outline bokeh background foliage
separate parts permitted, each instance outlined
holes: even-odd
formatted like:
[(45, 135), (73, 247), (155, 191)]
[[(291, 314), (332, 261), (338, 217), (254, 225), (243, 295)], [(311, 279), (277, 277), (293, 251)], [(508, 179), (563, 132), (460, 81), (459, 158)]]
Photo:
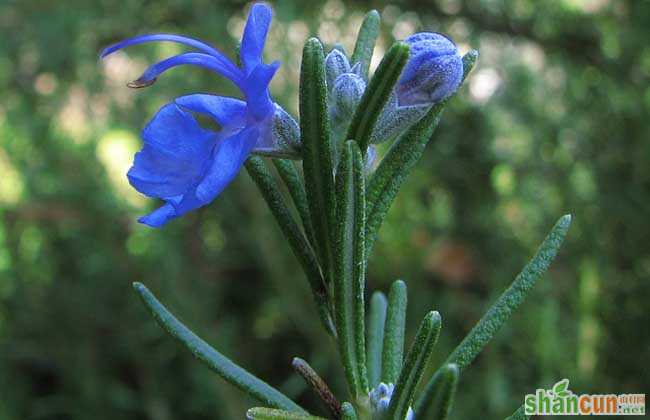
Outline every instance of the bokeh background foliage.
[[(131, 190), (124, 175), (139, 144), (138, 131), (161, 104), (182, 93), (206, 91), (234, 94), (235, 89), (201, 70), (189, 68), (168, 73), (152, 88), (134, 92), (123, 86), (152, 61), (179, 51), (170, 44), (134, 48), (99, 63), (97, 52), (111, 42), (138, 33), (161, 31), (177, 32), (211, 40), (224, 51), (233, 51), (245, 19), (246, 5), (239, 2), (196, 0), (112, 2), (1, 0), (0, 9), (0, 419), (239, 419), (250, 402), (191, 358), (156, 326), (131, 289), (131, 281), (143, 281), (196, 331), (228, 355), (312, 409), (320, 408), (290, 368), (291, 356), (307, 358), (341, 392), (343, 387), (334, 347), (319, 327), (304, 279), (251, 180), (243, 173), (214, 204), (156, 231), (135, 223), (135, 218), (157, 204)], [(647, 366), (650, 259), (650, 124), (650, 48), (647, 44), (650, 2), (603, 0), (562, 0), (540, 3), (533, 0), (446, 0), (373, 2), (307, 1), (274, 1), (276, 16), (269, 41), (268, 59), (281, 59), (284, 65), (272, 85), (275, 99), (295, 113), (300, 49), (308, 34), (316, 34), (328, 45), (340, 40), (349, 51), (364, 11), (377, 7), (384, 22), (376, 60), (393, 41), (420, 29), (449, 33), (464, 52), (471, 47), (481, 50), (480, 63), (462, 91), (450, 104), (427, 152), (391, 210), (370, 264), (370, 288), (383, 289), (398, 276), (409, 281), (411, 336), (417, 321), (429, 308), (441, 311), (444, 326), (432, 368), (442, 360), (526, 261), (558, 215), (573, 212), (575, 221), (559, 258), (521, 310), (462, 379), (453, 418), (504, 417), (521, 403), (524, 393), (568, 376), (575, 392), (641, 392), (650, 386)]]

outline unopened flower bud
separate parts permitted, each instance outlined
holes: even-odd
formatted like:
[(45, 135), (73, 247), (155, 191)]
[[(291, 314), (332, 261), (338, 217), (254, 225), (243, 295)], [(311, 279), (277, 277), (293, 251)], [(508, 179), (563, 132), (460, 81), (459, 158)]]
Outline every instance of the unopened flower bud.
[(336, 124), (340, 121), (349, 121), (354, 113), (355, 109), (363, 94), (366, 86), (365, 81), (359, 76), (353, 73), (344, 73), (337, 77), (334, 83), (333, 89), (331, 90), (329, 99), (330, 105), (330, 109), (332, 121)]
[(348, 59), (344, 53), (338, 49), (334, 49), (325, 57), (325, 69), (327, 86), (329, 90), (333, 89), (336, 80), (340, 75), (351, 72), (351, 67)]
[(404, 42), (410, 46), (410, 57), (396, 88), (397, 97), (400, 106), (413, 105), (430, 105), (446, 98), (455, 92), (461, 83), (463, 72), (462, 59), (455, 44), (448, 38), (440, 34), (424, 32), (409, 36)]
[[(386, 384), (381, 382), (377, 387), (370, 391), (369, 397), (373, 412), (379, 415), (379, 417), (388, 409), (395, 387), (393, 383)], [(407, 414), (404, 420), (414, 420), (414, 411), (409, 407)]]

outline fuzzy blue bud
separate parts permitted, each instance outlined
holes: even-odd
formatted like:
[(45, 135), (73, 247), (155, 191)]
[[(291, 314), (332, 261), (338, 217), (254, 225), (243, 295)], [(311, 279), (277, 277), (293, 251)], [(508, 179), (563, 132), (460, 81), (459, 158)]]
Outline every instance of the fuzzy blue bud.
[(325, 57), (325, 69), (327, 86), (330, 91), (334, 86), (335, 81), (340, 75), (351, 72), (351, 66), (348, 59), (344, 53), (338, 49), (334, 49)]
[(455, 44), (442, 34), (422, 32), (410, 36), (403, 41), (410, 46), (410, 58), (402, 73), (396, 89), (397, 97), (400, 106), (417, 105), (430, 105), (445, 99), (457, 90), (462, 80), (463, 70), (462, 59)]
[(333, 87), (330, 92), (329, 102), (332, 122), (336, 125), (340, 123), (349, 123), (350, 118), (354, 113), (357, 105), (363, 95), (366, 85), (362, 77), (354, 73), (345, 73), (338, 76), (335, 81)]
[[(370, 391), (369, 394), (370, 403), (374, 413), (377, 415), (372, 418), (376, 417), (381, 418), (383, 413), (388, 409), (395, 387), (395, 385), (391, 383), (387, 384), (381, 382), (377, 387)], [(414, 420), (414, 411), (409, 407), (407, 414), (404, 420)]]

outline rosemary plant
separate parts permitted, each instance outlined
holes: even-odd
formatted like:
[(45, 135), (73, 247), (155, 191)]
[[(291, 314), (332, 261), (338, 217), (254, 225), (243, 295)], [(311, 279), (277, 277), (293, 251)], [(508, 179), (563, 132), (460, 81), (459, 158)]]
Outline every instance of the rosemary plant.
[[(128, 174), (130, 183), (143, 194), (164, 200), (164, 205), (139, 221), (155, 228), (213, 201), (244, 166), (263, 196), (299, 262), (311, 287), (315, 309), (338, 351), (347, 384), (347, 392), (333, 392), (305, 360), (294, 358), (293, 366), (325, 404), (330, 419), (446, 419), (455, 398), (459, 377), (510, 317), (554, 259), (571, 223), (571, 216), (561, 216), (531, 260), (430, 379), (422, 377), (441, 331), (441, 315), (434, 310), (424, 315), (413, 343), (405, 343), (407, 284), (397, 279), (386, 295), (377, 290), (366, 303), (366, 265), (383, 220), (414, 165), (420, 160), (446, 105), (477, 62), (478, 52), (473, 50), (461, 57), (453, 41), (440, 34), (423, 32), (394, 43), (371, 76), (369, 66), (381, 22), (376, 10), (366, 14), (351, 57), (337, 47), (328, 52), (317, 38), (307, 39), (302, 54), (298, 123), (270, 97), (268, 85), (280, 63), (264, 64), (261, 56), (271, 20), (271, 8), (261, 3), (252, 7), (241, 42), (237, 64), (210, 45), (195, 39), (169, 34), (146, 35), (128, 39), (104, 50), (102, 57), (127, 46), (152, 41), (178, 42), (195, 49), (154, 64), (128, 86), (138, 88), (152, 85), (160, 74), (176, 66), (187, 64), (204, 67), (231, 80), (241, 90), (244, 100), (203, 94), (185, 95), (164, 106), (143, 130), (144, 145)], [(240, 367), (196, 335), (164, 307), (144, 285), (135, 282), (134, 289), (160, 325), (196, 357), (224, 379), (259, 401), (260, 405), (247, 411), (249, 419), (318, 419), (275, 388)], [(192, 113), (198, 113), (215, 119), (222, 128), (218, 133), (200, 127)], [(390, 148), (378, 163), (374, 144), (391, 141)], [(520, 408), (510, 418), (526, 418)], [(268, 164), (273, 164), (280, 178), (274, 176)], [(285, 184), (288, 196), (283, 195), (281, 183)]]

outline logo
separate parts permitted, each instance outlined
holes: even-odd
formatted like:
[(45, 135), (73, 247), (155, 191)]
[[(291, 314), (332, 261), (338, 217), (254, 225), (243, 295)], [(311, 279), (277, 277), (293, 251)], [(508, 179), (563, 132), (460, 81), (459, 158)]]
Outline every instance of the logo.
[(585, 394), (577, 395), (568, 389), (569, 379), (563, 379), (555, 384), (551, 390), (537, 389), (535, 394), (526, 394), (524, 401), (525, 415), (645, 415), (645, 394)]

